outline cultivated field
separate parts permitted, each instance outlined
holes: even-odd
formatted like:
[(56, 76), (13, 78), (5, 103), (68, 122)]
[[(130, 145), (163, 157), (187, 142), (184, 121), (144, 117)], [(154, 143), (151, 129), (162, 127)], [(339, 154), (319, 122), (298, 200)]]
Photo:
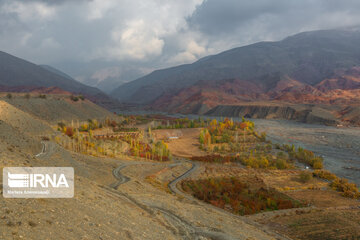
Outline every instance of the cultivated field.
[(206, 154), (205, 152), (200, 150), (199, 147), (200, 145), (198, 140), (200, 131), (200, 129), (196, 128), (192, 128), (188, 129), (170, 129), (154, 130), (153, 132), (157, 139), (165, 139), (168, 144), (170, 150), (174, 156), (184, 157), (188, 158), (194, 156), (202, 156)]

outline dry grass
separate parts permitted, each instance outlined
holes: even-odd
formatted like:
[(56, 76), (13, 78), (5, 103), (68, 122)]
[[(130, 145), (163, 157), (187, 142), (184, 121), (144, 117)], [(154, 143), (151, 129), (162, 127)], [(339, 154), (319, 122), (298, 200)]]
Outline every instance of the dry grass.
[(346, 206), (359, 206), (360, 204), (358, 200), (342, 197), (339, 193), (329, 189), (330, 190), (307, 190), (295, 191), (291, 192), (291, 191), (285, 193), (295, 199), (308, 202), (309, 203), (314, 206), (321, 208), (335, 207)]
[(266, 184), (279, 190), (280, 191), (287, 191), (311, 189), (320, 189), (328, 187), (328, 183), (324, 181), (314, 178), (309, 181), (310, 182), (303, 183), (300, 178), (301, 170), (270, 170), (268, 171), (264, 171), (262, 175)]
[(349, 209), (347, 210), (317, 210), (302, 212), (300, 211), (296, 214), (281, 216), (276, 216), (271, 219), (261, 220), (260, 222), (267, 225), (271, 228), (288, 236), (294, 239), (314, 240), (323, 239), (360, 239), (360, 209)]

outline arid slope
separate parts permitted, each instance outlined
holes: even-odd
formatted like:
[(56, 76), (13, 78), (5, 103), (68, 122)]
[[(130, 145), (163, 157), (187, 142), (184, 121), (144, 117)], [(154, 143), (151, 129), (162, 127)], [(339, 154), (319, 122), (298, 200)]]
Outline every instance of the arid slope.
[(103, 108), (86, 99), (84, 100), (72, 101), (69, 95), (57, 94), (47, 94), (45, 99), (37, 97), (39, 94), (30, 93), (30, 98), (25, 98), (25, 93), (19, 94), (13, 94), (11, 99), (7, 98), (5, 93), (0, 94), (0, 100), (5, 101), (11, 105), (21, 110), (38, 118), (53, 124), (56, 124), (61, 121), (69, 121), (73, 120), (86, 121), (89, 119), (94, 119), (117, 118), (114, 114)]

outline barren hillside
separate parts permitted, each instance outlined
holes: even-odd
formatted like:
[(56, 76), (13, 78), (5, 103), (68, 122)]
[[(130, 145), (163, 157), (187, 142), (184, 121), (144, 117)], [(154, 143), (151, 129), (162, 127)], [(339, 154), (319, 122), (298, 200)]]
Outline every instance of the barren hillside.
[(70, 100), (70, 95), (52, 94), (46, 94), (46, 98), (40, 98), (38, 93), (31, 93), (29, 98), (27, 98), (25, 93), (17, 94), (12, 93), (12, 97), (9, 99), (5, 93), (0, 94), (0, 100), (5, 102), (35, 117), (56, 125), (59, 121), (69, 121), (74, 120), (85, 121), (89, 119), (94, 119), (117, 118), (114, 114), (103, 108), (86, 99), (84, 100), (79, 99), (76, 101)]

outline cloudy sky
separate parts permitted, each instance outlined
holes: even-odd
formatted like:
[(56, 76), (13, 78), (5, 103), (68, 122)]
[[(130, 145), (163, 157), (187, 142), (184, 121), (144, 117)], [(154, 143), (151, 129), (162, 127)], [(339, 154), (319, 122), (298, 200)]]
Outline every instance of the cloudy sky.
[(39, 64), (48, 64), (66, 72), (77, 79), (108, 90), (124, 81), (129, 81), (157, 69), (185, 63), (191, 63), (204, 56), (217, 53), (234, 47), (241, 46), (260, 41), (279, 40), (289, 35), (304, 31), (360, 25), (360, 0), (209, 0), (37, 0), (0, 0), (0, 50)]

